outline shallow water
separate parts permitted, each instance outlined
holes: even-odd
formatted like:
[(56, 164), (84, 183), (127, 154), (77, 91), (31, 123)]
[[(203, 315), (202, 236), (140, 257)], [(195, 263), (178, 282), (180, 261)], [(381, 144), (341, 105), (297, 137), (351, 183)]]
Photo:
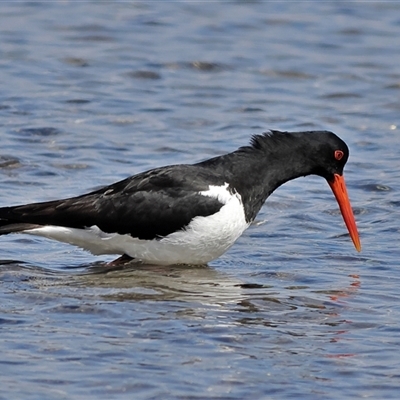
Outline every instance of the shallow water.
[(8, 3), (3, 3), (0, 18), (0, 117), (1, 130), (0, 167), (1, 205), (6, 205), (73, 196), (155, 166), (198, 161), (245, 145), (251, 135), (271, 129), (292, 130), (327, 129), (336, 132), (350, 146), (351, 154), (346, 170), (346, 178), (363, 245), (361, 254), (354, 250), (328, 186), (319, 178), (309, 177), (290, 182), (271, 196), (255, 223), (224, 256), (205, 267), (159, 267), (130, 265), (114, 271), (105, 266), (111, 258), (94, 256), (63, 244), (23, 235), (2, 237), (0, 259), (0, 367), (1, 399), (217, 398), (222, 399), (267, 398), (397, 398), (400, 385), (399, 227), (400, 79), (400, 5), (395, 2), (201, 3), (185, 2), (85, 3)]

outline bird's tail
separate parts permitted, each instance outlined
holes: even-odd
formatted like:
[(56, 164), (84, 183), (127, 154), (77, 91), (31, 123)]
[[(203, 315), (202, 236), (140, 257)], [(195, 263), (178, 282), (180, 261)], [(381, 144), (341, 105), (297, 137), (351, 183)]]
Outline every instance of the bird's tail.
[(11, 223), (5, 222), (0, 220), (0, 235), (5, 235), (11, 233), (23, 232), (24, 231), (40, 227), (40, 225), (31, 224), (23, 223)]
[(19, 206), (15, 207), (4, 207), (0, 208), (0, 235), (5, 235), (5, 234), (21, 232), (27, 230), (36, 228), (40, 226), (40, 225), (33, 223), (28, 222), (18, 219), (18, 213), (15, 213), (15, 211)]

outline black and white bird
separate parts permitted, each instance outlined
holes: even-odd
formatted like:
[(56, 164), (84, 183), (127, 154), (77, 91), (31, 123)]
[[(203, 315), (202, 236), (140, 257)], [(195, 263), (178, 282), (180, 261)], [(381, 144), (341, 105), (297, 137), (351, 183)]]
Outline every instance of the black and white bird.
[(0, 208), (0, 235), (17, 232), (45, 237), (78, 246), (96, 255), (107, 254), (122, 255), (121, 260), (135, 259), (144, 263), (159, 264), (205, 264), (225, 253), (249, 226), (270, 194), (281, 185), (290, 180), (312, 174), (326, 178), (337, 200), (345, 222), (356, 249), (360, 252), (361, 246), (343, 175), (343, 170), (349, 155), (348, 146), (338, 137), (329, 131), (287, 132), (271, 131), (252, 137), (250, 145), (242, 147), (233, 152), (194, 164), (171, 165), (153, 169), (133, 176), (95, 191), (73, 198), (31, 204)]

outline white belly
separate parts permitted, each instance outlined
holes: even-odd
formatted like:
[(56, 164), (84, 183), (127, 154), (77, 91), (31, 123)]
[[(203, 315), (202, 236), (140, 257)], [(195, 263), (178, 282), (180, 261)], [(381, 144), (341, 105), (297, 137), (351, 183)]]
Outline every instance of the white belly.
[(231, 247), (249, 225), (246, 221), (240, 194), (230, 194), (225, 183), (225, 186), (210, 186), (210, 190), (200, 193), (205, 196), (217, 197), (224, 204), (218, 212), (210, 216), (204, 217), (195, 217), (185, 229), (171, 234), (158, 240), (142, 240), (126, 235), (104, 233), (97, 226), (81, 229), (52, 226), (46, 226), (25, 231), (27, 233), (41, 236), (75, 245), (87, 250), (96, 255), (107, 254), (126, 254), (145, 263), (160, 264), (204, 264), (220, 256)]

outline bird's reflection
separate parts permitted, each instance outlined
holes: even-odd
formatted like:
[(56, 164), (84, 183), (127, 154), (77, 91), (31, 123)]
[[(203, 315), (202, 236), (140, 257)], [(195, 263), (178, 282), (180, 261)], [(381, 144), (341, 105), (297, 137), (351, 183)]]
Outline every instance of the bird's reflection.
[[(293, 283), (296, 278), (295, 274), (287, 273), (263, 273), (257, 274), (261, 283), (255, 283), (252, 275), (253, 282), (244, 282), (234, 275), (210, 266), (194, 266), (172, 265), (168, 266), (148, 265), (132, 262), (120, 265), (111, 265), (105, 262), (98, 262), (52, 269), (35, 266), (11, 260), (0, 260), (0, 274), (4, 276), (8, 274), (30, 283), (33, 289), (45, 291), (47, 295), (71, 297), (84, 301), (90, 298), (99, 298), (109, 301), (169, 301), (190, 302), (195, 309), (196, 304), (214, 306), (226, 306), (230, 311), (245, 313), (245, 318), (242, 313), (237, 321), (244, 324), (253, 324), (269, 318), (266, 313), (275, 313), (274, 318), (280, 313), (288, 313), (301, 310), (305, 312), (319, 310), (324, 314), (337, 317), (347, 297), (354, 295), (360, 285), (358, 276), (351, 276), (347, 288), (337, 288), (329, 291), (313, 290), (312, 286), (282, 285), (282, 281)], [(251, 316), (257, 314), (256, 319)]]
[(102, 297), (118, 301), (151, 299), (156, 300), (167, 300), (194, 301), (202, 303), (217, 304), (240, 301), (244, 294), (239, 280), (235, 277), (208, 266), (195, 266), (173, 265), (168, 266), (152, 265), (147, 265), (131, 262), (126, 264), (116, 266), (103, 263), (96, 263), (76, 268), (77, 273), (71, 275), (70, 285), (90, 288), (103, 289), (104, 293)]

